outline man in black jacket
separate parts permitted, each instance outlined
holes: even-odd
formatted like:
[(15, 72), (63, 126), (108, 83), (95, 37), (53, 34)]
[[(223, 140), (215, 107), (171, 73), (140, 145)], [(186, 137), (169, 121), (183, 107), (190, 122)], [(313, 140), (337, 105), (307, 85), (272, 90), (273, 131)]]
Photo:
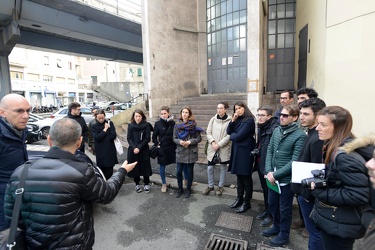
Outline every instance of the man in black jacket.
[[(317, 113), (326, 106), (325, 102), (318, 98), (311, 98), (304, 101), (299, 104), (300, 109), (300, 118), (301, 126), (307, 128), (307, 137), (301, 150), (297, 161), (313, 163), (322, 163), (322, 155), (323, 141), (319, 140), (318, 132), (316, 130), (316, 126), (318, 125), (317, 118)], [(292, 183), (292, 191), (297, 194), (298, 203), (302, 213), (305, 226), (309, 233), (309, 239), (308, 248), (309, 250), (318, 249), (324, 249), (321, 233), (316, 227), (313, 221), (309, 217), (314, 205), (315, 198), (310, 193), (310, 189), (302, 188), (301, 184)]]
[(73, 102), (69, 104), (68, 109), (68, 113), (67, 117), (75, 120), (80, 124), (82, 132), (82, 138), (83, 136), (82, 142), (79, 148), (77, 149), (84, 153), (85, 151), (85, 143), (89, 142), (88, 141), (88, 127), (85, 120), (81, 115), (81, 105), (77, 102)]
[[(92, 249), (95, 239), (92, 203), (109, 203), (115, 198), (125, 179), (125, 175), (133, 169), (137, 162), (130, 164), (125, 161), (119, 169), (107, 182), (96, 175), (93, 166), (81, 160), (74, 155), (82, 140), (80, 125), (72, 119), (62, 118), (51, 126), (47, 140), (51, 148), (42, 159), (38, 160), (31, 165), (25, 180), (23, 199), (20, 213), (21, 219), (18, 226), (25, 230), (28, 249)], [(20, 176), (25, 165), (21, 165), (12, 175), (8, 184), (5, 197), (5, 212), (7, 219), (11, 220), (15, 197), (15, 191), (19, 182)]]
[(271, 214), (268, 208), (268, 188), (266, 183), (265, 174), (265, 164), (268, 146), (274, 129), (278, 127), (278, 122), (276, 117), (272, 116), (274, 110), (269, 106), (263, 106), (257, 109), (257, 119), (258, 123), (257, 125), (258, 129), (257, 134), (257, 148), (255, 164), (254, 169), (257, 169), (260, 182), (263, 192), (264, 204), (265, 208), (264, 212), (256, 217), (257, 219), (262, 220), (261, 226), (266, 227), (272, 225), (273, 221)]

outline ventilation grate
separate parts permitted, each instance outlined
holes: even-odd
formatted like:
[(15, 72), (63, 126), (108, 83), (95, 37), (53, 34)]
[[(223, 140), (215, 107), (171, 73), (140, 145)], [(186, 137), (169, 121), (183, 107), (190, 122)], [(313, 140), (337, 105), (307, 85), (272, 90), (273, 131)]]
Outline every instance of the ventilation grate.
[(214, 234), (212, 233), (208, 242), (205, 247), (205, 250), (247, 250), (248, 244), (248, 242), (244, 240), (241, 240), (220, 235)]
[(215, 225), (217, 226), (248, 232), (250, 232), (252, 227), (253, 217), (249, 216), (242, 215), (225, 212), (221, 212), (221, 213)]

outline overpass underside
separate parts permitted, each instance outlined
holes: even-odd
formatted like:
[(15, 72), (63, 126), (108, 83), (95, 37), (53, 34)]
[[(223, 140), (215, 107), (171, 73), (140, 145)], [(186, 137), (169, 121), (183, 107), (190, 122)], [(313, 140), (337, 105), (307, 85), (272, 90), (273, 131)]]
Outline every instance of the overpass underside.
[(15, 45), (25, 48), (56, 52), (79, 56), (139, 64), (143, 64), (142, 43), (142, 28), (139, 22), (131, 21), (89, 5), (84, 4), (84, 0), (8, 0), (0, 0), (0, 92), (0, 98), (11, 91), (8, 56)]

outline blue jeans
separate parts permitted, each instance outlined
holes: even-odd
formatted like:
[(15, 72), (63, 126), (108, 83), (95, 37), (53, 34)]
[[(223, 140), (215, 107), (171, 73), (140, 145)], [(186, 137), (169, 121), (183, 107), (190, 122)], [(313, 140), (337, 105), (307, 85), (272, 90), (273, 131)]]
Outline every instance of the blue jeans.
[(183, 178), (182, 174), (184, 171), (185, 179), (187, 176), (187, 189), (190, 190), (191, 188), (194, 176), (194, 163), (178, 163), (176, 164), (177, 180), (179, 189), (183, 189), (183, 182), (182, 184)]
[(165, 171), (166, 165), (164, 165), (160, 164), (160, 175), (162, 183), (162, 184), (166, 184)]
[(7, 184), (8, 183), (0, 183), (0, 231), (4, 230), (10, 227), (10, 221), (6, 221), (5, 219), (4, 204), (5, 192)]
[(298, 200), (300, 208), (301, 209), (305, 226), (309, 233), (309, 237), (308, 248), (310, 250), (324, 250), (322, 235), (321, 231), (317, 229), (316, 225), (315, 224), (309, 217), (310, 214), (314, 206), (314, 202), (308, 201), (301, 195), (298, 195)]
[(272, 215), (273, 219), (273, 228), (280, 231), (278, 236), (284, 240), (289, 240), (290, 231), (290, 227), (292, 222), (292, 211), (293, 199), (294, 195), (291, 189), (290, 184), (284, 186), (280, 186), (281, 190), (281, 195), (272, 190), (268, 188), (268, 197), (269, 209)]
[[(208, 186), (211, 188), (215, 187), (214, 186), (214, 171), (215, 165), (209, 165), (207, 166), (208, 182)], [(220, 179), (218, 185), (219, 187), (223, 187), (224, 186), (225, 178), (226, 168), (227, 164), (220, 164)]]

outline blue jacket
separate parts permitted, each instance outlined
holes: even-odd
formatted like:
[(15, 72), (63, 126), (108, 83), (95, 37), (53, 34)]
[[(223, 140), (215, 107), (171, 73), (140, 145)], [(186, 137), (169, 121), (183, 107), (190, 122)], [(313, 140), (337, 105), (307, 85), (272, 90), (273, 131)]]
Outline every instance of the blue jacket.
[(27, 128), (23, 132), (21, 138), (17, 136), (15, 132), (9, 126), (4, 120), (4, 118), (0, 117), (0, 178), (0, 183), (8, 183), (10, 177), (16, 168), (24, 163), (29, 159), (27, 154), (25, 140), (26, 140)]

